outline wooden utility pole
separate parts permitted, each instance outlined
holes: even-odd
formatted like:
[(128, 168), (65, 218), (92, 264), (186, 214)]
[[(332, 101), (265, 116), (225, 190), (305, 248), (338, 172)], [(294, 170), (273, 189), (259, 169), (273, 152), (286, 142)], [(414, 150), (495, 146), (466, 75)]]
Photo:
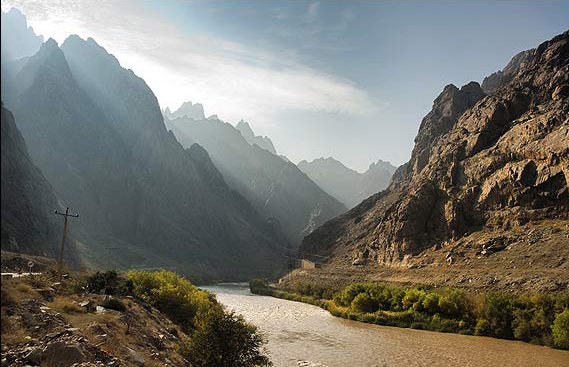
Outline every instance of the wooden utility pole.
[(60, 280), (62, 278), (63, 274), (63, 266), (64, 248), (67, 231), (67, 229), (68, 217), (72, 217), (76, 218), (80, 216), (77, 214), (69, 214), (69, 207), (66, 207), (66, 209), (65, 213), (61, 213), (56, 210), (54, 212), (55, 214), (64, 216), (64, 223), (63, 234), (62, 238), (59, 258), (59, 262), (58, 267)]

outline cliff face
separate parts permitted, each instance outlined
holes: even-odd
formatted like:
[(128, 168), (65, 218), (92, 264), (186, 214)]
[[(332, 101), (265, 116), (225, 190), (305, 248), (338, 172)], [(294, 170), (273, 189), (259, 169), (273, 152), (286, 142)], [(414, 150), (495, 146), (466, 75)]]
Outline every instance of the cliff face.
[(188, 118), (180, 118), (166, 122), (182, 145), (188, 147), (195, 143), (204, 147), (210, 154), (214, 163), (218, 167), (229, 186), (240, 192), (259, 212), (285, 234), (291, 243), (299, 245), (302, 238), (310, 233), (314, 228), (346, 210), (342, 204), (325, 192), (293, 164), (254, 144), (249, 143), (240, 131), (232, 125), (211, 117), (200, 121)]
[[(13, 114), (2, 106), (1, 118), (1, 240), (3, 251), (15, 251), (21, 253), (54, 257), (59, 256), (59, 247), (62, 231), (61, 218), (54, 215), (53, 210), (62, 208), (51, 186), (37, 167), (33, 163), (28, 153), (26, 145), (15, 123)], [(69, 241), (67, 245), (66, 258), (69, 264), (77, 265), (76, 253), (73, 242)]]
[(60, 49), (54, 40), (48, 40), (12, 79), (19, 88), (13, 89), (14, 112), (18, 125), (28, 145), (31, 157), (64, 200), (79, 214), (93, 237), (78, 234), (82, 256), (88, 266), (103, 268), (110, 255), (106, 247), (113, 247), (120, 268), (141, 268), (158, 267), (182, 270), (195, 279), (244, 279), (278, 270), (282, 257), (279, 252), (287, 243), (280, 233), (264, 220), (242, 196), (229, 188), (205, 151), (197, 146), (185, 150), (166, 129), (156, 97), (143, 80), (121, 66), (117, 59), (91, 39), (83, 40), (76, 36), (70, 36)]
[(569, 33), (565, 32), (535, 49), (516, 56), (504, 71), (502, 79), (486, 89), (492, 93), (486, 95), (477, 83), (472, 82), (459, 89), (451, 85), (447, 86), (435, 101), (432, 110), (421, 123), (410, 161), (398, 169), (388, 189), (367, 199), (347, 213), (326, 223), (304, 239), (302, 249), (307, 252), (332, 255), (332, 262), (349, 264), (353, 262), (395, 265), (406, 264), (422, 251), (455, 241), (472, 232), (479, 231), (509, 230), (531, 221), (550, 218), (566, 219), (569, 211), (569, 102)]

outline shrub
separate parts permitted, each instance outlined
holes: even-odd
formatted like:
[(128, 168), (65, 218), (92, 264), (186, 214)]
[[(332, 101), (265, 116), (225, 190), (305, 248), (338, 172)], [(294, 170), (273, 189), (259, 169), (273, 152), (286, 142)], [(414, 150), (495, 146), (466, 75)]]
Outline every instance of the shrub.
[(166, 314), (170, 319), (182, 327), (185, 332), (190, 332), (195, 326), (196, 319), (206, 314), (210, 308), (215, 307), (221, 308), (213, 296), (207, 292), (200, 290), (191, 284), (190, 281), (174, 273), (166, 271), (157, 272), (139, 271), (132, 271), (128, 273), (128, 279), (132, 281), (133, 289), (136, 296), (142, 299)]
[(439, 312), (439, 307), (440, 295), (436, 293), (430, 293), (426, 295), (422, 305), (425, 312), (426, 312), (433, 315)]
[(98, 272), (86, 278), (86, 285), (89, 292), (110, 295), (126, 295), (130, 293), (132, 288), (132, 284), (118, 274), (116, 271), (112, 270), (113, 271)]
[(569, 349), (569, 309), (565, 309), (564, 311), (556, 315), (555, 320), (552, 327), (552, 332), (554, 345), (558, 348), (563, 349)]
[(481, 318), (482, 319), (478, 319), (475, 328), (474, 334), (478, 336), (487, 336), (491, 334), (491, 327), (489, 322), (485, 319)]
[(406, 291), (405, 295), (402, 300), (402, 305), (403, 309), (413, 309), (417, 311), (421, 311), (422, 307), (422, 303), (425, 297), (425, 293), (426, 292), (411, 288)]
[(267, 288), (268, 288), (268, 283), (263, 279), (252, 279), (249, 283), (249, 285), (251, 292), (255, 292), (257, 290), (261, 290)]
[(340, 292), (339, 291), (338, 297), (334, 297), (334, 299), (337, 303), (337, 304), (341, 306), (350, 307), (353, 300), (358, 294), (366, 292), (364, 285), (360, 284), (354, 284), (346, 287)]
[(513, 312), (512, 301), (514, 296), (508, 295), (501, 293), (492, 293), (487, 293), (485, 300), (484, 315), (483, 315), (490, 325), (491, 333), (488, 335), (504, 338), (512, 338), (513, 336), (512, 326), (513, 322)]
[(201, 322), (189, 340), (182, 342), (180, 350), (182, 356), (188, 360), (192, 366), (201, 367), (236, 367), (267, 366), (271, 365), (269, 358), (261, 350), (264, 342), (254, 326), (246, 323), (242, 317), (232, 313), (225, 313), (219, 310), (211, 310)]
[(101, 304), (102, 307), (122, 312), (126, 311), (126, 307), (122, 301), (116, 298), (106, 298)]
[(351, 303), (351, 309), (357, 312), (361, 312), (368, 313), (377, 311), (377, 306), (375, 303), (367, 293), (360, 293), (355, 297)]

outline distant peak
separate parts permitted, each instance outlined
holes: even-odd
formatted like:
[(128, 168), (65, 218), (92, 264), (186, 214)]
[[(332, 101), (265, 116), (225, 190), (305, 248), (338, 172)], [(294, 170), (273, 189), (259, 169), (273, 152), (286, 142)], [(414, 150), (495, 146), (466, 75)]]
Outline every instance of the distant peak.
[(58, 47), (58, 43), (54, 39), (50, 37), (44, 44), (45, 46), (50, 48), (51, 47)]
[(211, 120), (219, 120), (219, 118), (217, 114), (214, 114), (210, 116), (206, 119)]

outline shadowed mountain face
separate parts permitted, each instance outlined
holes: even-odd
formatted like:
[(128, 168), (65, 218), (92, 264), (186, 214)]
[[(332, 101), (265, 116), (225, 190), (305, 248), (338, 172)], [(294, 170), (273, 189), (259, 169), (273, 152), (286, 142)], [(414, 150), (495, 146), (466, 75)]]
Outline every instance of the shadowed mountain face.
[[(34, 166), (27, 150), (25, 142), (16, 126), (12, 113), (2, 106), (1, 118), (1, 242), (3, 251), (12, 251), (21, 253), (54, 257), (59, 255), (60, 243), (62, 231), (61, 218), (54, 214), (55, 209), (63, 210), (52, 188), (38, 168)], [(78, 265), (78, 260), (73, 241), (68, 241), (65, 256), (67, 263)]]
[(389, 162), (379, 161), (370, 165), (367, 171), (363, 173), (359, 173), (345, 166), (340, 162), (330, 157), (316, 159), (311, 162), (303, 161), (299, 162), (298, 167), (310, 177), (315, 182), (327, 192), (350, 208), (356, 205), (366, 198), (386, 188), (389, 184), (392, 175), (395, 171), (397, 167), (392, 166)]
[(196, 279), (245, 279), (277, 270), (282, 258), (279, 251), (288, 244), (278, 230), (258, 215), (254, 208), (240, 195), (229, 188), (203, 149), (197, 145), (185, 150), (165, 128), (162, 115), (156, 98), (145, 82), (129, 70), (122, 68), (117, 60), (91, 39), (85, 40), (71, 35), (60, 48), (53, 40), (48, 40), (13, 77), (16, 88), (11, 91), (14, 115), (28, 145), (31, 157), (64, 200), (78, 212), (94, 238), (80, 238), (83, 257), (88, 266), (102, 267), (108, 259), (101, 256), (105, 248), (114, 247), (121, 266), (132, 268), (164, 267), (179, 270)]
[(284, 160), (269, 151), (247, 141), (239, 130), (227, 123), (211, 117), (209, 119), (196, 121), (188, 118), (181, 118), (166, 122), (183, 146), (190, 146), (197, 142), (209, 152), (215, 164), (220, 170), (230, 186), (236, 189), (250, 201), (260, 213), (281, 228), (291, 242), (299, 244), (302, 238), (323, 222), (347, 210), (342, 204), (326, 193), (313, 182), (292, 163)]
[(353, 261), (394, 265), (407, 263), (424, 250), (449, 242), (460, 240), (464, 235), (478, 230), (507, 231), (530, 221), (551, 218), (567, 219), (569, 208), (569, 101), (569, 33), (565, 32), (535, 49), (516, 56), (503, 73), (507, 75), (486, 88), (491, 93), (486, 95), (477, 83), (470, 83), (459, 89), (452, 85), (447, 86), (435, 101), (432, 110), (422, 121), (410, 161), (398, 169), (388, 189), (367, 199), (347, 213), (326, 223), (304, 239), (302, 249), (308, 253), (333, 254), (332, 262), (349, 264)]

